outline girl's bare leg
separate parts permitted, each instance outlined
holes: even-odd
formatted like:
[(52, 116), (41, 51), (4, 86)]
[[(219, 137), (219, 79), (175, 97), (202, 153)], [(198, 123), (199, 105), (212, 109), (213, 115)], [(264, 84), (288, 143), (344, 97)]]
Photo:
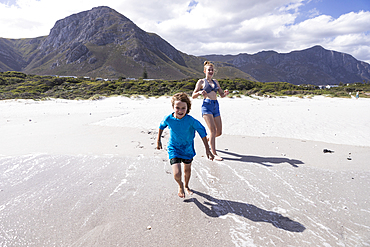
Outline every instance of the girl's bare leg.
[(213, 116), (214, 115), (208, 114), (204, 114), (203, 117), (208, 127), (209, 131), (210, 131), (208, 140), (210, 145), (211, 151), (214, 154), (216, 154), (215, 143), (216, 131), (216, 127), (215, 122)]
[(181, 179), (182, 174), (181, 173), (181, 163), (176, 163), (172, 165), (172, 169), (175, 181), (178, 183), (179, 187), (178, 192), (178, 196), (181, 198), (185, 198), (184, 185)]
[(189, 187), (189, 182), (191, 175), (191, 163), (189, 164), (185, 164), (184, 162), (184, 177), (185, 183), (184, 187), (186, 192), (190, 195), (194, 194), (193, 193), (193, 192)]
[(217, 155), (215, 144), (215, 140), (216, 136), (218, 136), (222, 134), (222, 126), (221, 117), (219, 116), (215, 118), (210, 114), (204, 114), (203, 117), (210, 131), (209, 139), (209, 143), (211, 150), (211, 151), (215, 157), (214, 156), (214, 160), (220, 161), (224, 160), (222, 158)]
[(216, 128), (216, 137), (218, 137), (222, 135), (222, 123), (221, 116), (216, 116), (218, 117), (214, 117), (214, 120)]

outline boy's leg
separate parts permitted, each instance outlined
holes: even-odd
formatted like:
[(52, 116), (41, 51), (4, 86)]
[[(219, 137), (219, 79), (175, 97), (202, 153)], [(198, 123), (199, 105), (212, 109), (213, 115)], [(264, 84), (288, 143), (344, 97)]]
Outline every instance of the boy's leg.
[(193, 193), (193, 192), (189, 187), (189, 182), (191, 175), (191, 163), (188, 164), (184, 163), (184, 175), (185, 185), (184, 185), (186, 192), (190, 195), (194, 194)]
[(174, 178), (178, 184), (179, 185), (178, 196), (182, 198), (185, 198), (184, 185), (181, 179), (181, 163), (175, 163), (173, 164), (172, 165), (172, 169), (174, 177)]

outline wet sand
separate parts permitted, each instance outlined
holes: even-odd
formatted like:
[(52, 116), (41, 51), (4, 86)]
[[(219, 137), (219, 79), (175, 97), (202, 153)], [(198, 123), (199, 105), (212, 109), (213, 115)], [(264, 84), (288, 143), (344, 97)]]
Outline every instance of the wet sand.
[[(159, 121), (171, 111), (170, 98), (150, 99), (129, 99), (117, 97), (100, 101), (0, 101), (0, 134), (2, 138), (0, 146), (0, 242), (2, 246), (256, 246), (370, 246), (370, 171), (369, 118), (366, 114), (370, 101), (366, 100), (318, 98), (310, 99), (287, 98), (283, 99), (220, 99), (221, 109), (224, 120), (224, 135), (217, 139), (217, 148), (224, 161), (218, 162), (207, 160), (199, 135), (195, 139), (197, 155), (194, 160), (190, 185), (195, 194), (184, 199), (179, 198), (165, 150), (155, 150), (155, 141)], [(191, 115), (199, 119), (200, 100), (194, 100)], [(163, 143), (169, 138), (166, 131)], [(323, 153), (326, 148), (334, 153)]]

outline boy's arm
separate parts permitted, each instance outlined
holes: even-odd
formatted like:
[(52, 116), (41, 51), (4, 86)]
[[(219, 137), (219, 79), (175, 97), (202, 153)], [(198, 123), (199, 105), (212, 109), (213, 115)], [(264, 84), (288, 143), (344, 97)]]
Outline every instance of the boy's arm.
[(211, 153), (208, 143), (207, 137), (206, 136), (202, 138), (202, 140), (206, 150), (206, 154), (208, 159), (212, 160), (214, 159), (214, 155)]
[(159, 128), (157, 139), (157, 147), (158, 151), (160, 149), (162, 149), (161, 137), (163, 132), (163, 130)]

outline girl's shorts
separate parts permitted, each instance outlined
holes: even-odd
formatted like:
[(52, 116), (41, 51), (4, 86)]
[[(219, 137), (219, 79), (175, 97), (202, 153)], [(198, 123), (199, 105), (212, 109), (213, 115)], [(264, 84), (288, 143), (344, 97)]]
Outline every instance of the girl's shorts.
[(215, 117), (220, 116), (219, 105), (218, 101), (217, 100), (205, 99), (204, 98), (203, 103), (201, 108), (202, 114), (202, 116), (206, 114), (212, 114), (214, 118)]

